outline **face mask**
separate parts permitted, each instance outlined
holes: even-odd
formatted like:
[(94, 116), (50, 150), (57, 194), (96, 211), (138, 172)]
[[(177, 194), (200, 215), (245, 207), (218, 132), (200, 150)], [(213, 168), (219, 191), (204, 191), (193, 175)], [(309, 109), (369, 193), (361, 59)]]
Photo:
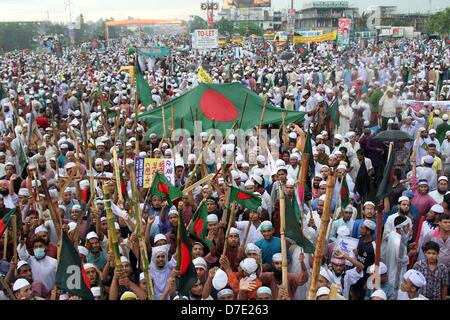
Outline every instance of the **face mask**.
[(39, 260), (45, 257), (45, 249), (43, 248), (38, 248), (34, 249), (34, 254), (35, 258)]

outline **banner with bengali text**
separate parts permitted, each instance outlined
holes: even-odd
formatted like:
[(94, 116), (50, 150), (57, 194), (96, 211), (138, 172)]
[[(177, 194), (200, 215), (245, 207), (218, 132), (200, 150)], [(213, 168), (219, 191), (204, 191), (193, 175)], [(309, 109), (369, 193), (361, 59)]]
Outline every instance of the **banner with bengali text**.
[(316, 36), (295, 36), (294, 39), (294, 43), (298, 43), (315, 42), (319, 42), (332, 41), (336, 40), (337, 34), (337, 33), (338, 32), (335, 31), (331, 32)]
[(174, 159), (163, 159), (147, 158), (137, 157), (135, 160), (135, 168), (137, 187), (140, 189), (146, 188), (150, 188), (155, 174), (158, 172), (162, 172), (173, 185), (175, 182)]

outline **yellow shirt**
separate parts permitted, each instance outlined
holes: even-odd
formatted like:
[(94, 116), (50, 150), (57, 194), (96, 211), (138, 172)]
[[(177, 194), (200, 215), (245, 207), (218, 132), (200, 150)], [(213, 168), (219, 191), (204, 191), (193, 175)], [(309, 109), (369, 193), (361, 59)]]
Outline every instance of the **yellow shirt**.
[[(439, 157), (435, 156), (434, 159), (432, 166), (432, 169), (436, 172), (441, 171), (441, 173), (443, 169), (442, 165), (442, 161)], [(424, 163), (424, 157), (422, 157), (421, 161), (421, 165), (425, 164)]]

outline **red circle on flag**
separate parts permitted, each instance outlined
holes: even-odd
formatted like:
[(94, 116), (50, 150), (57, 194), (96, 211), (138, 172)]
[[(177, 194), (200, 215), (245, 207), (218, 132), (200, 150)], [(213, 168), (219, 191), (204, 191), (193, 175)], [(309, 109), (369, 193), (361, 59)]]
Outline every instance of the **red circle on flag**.
[(190, 251), (189, 250), (186, 244), (182, 242), (181, 245), (181, 259), (180, 274), (183, 275), (186, 273), (190, 265), (191, 261)]
[(169, 188), (166, 184), (159, 182), (158, 185), (158, 191), (165, 194), (167, 196), (169, 192)]
[(214, 90), (208, 89), (203, 94), (201, 98), (200, 105), (201, 109), (204, 114), (208, 119), (213, 120), (224, 122), (228, 122), (233, 120), (238, 117), (238, 112), (236, 108), (230, 100), (223, 95)]

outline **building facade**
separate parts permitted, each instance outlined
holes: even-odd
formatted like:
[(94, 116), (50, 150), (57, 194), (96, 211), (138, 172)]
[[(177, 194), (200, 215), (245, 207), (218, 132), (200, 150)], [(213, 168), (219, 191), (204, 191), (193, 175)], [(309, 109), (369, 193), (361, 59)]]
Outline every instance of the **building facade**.
[(307, 30), (321, 29), (327, 31), (338, 28), (338, 18), (347, 18), (354, 19), (358, 14), (358, 8), (350, 7), (348, 1), (314, 1), (303, 4), (303, 8), (298, 11), (297, 10), (296, 29)]

